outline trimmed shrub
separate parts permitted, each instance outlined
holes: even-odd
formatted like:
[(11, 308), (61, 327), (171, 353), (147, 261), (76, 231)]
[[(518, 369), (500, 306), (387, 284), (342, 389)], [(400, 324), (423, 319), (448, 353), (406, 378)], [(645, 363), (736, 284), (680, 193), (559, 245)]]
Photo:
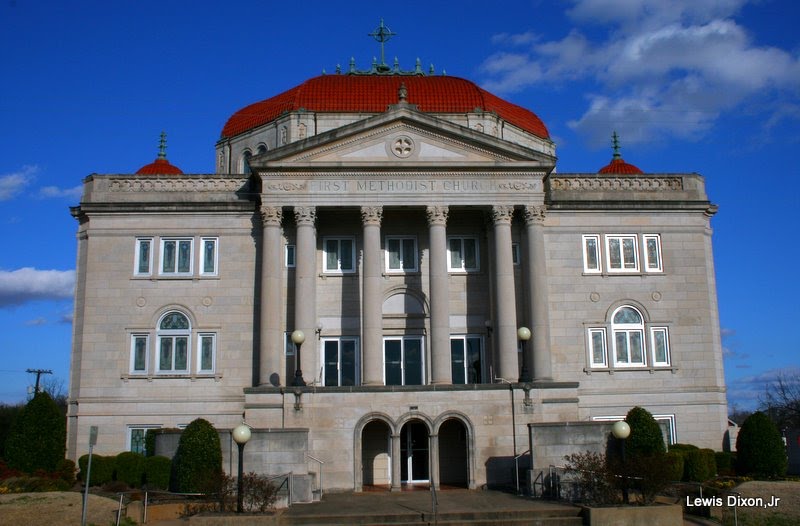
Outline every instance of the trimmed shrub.
[(666, 474), (668, 480), (673, 481), (680, 481), (683, 479), (684, 471), (684, 465), (685, 461), (683, 452), (679, 451), (670, 451), (665, 454)]
[(688, 481), (697, 482), (703, 482), (715, 476), (715, 471), (716, 467), (713, 450), (707, 449), (694, 449), (684, 452), (684, 479)]
[(3, 481), (3, 486), (8, 493), (48, 492), (55, 491), (66, 491), (70, 489), (70, 484), (63, 480), (37, 476), (23, 476), (19, 477), (13, 477)]
[(144, 475), (144, 461), (145, 457), (142, 454), (128, 451), (120, 453), (116, 456), (115, 463), (115, 480), (126, 483), (130, 487), (136, 488), (141, 487)]
[(144, 476), (146, 488), (153, 489), (168, 490), (169, 488), (171, 467), (172, 463), (171, 459), (163, 456), (147, 456), (144, 461)]
[(171, 489), (177, 492), (208, 492), (209, 488), (222, 472), (222, 457), (219, 436), (215, 428), (206, 420), (199, 418), (190, 423), (181, 435), (178, 447), (172, 464)]
[(61, 410), (53, 399), (46, 392), (39, 392), (33, 398), (19, 413), (13, 423), (7, 438), (5, 456), (9, 466), (27, 473), (32, 473), (39, 469), (49, 472), (55, 471), (58, 464), (65, 457), (66, 437), (66, 422)]
[(629, 425), (631, 429), (630, 435), (626, 441), (626, 453), (632, 457), (657, 455), (666, 452), (662, 433), (660, 427), (650, 412), (638, 406), (631, 409), (626, 416), (625, 420)]
[(735, 467), (735, 455), (731, 452), (720, 451), (715, 453), (716, 471), (718, 475), (731, 476), (735, 475), (734, 465)]
[[(102, 486), (113, 480), (115, 457), (105, 457), (101, 455), (93, 454), (89, 486)], [(89, 454), (85, 454), (79, 458), (80, 478), (83, 482), (86, 482), (85, 477), (87, 467)]]
[(672, 451), (687, 451), (700, 449), (696, 446), (691, 444), (689, 444), (676, 443), (669, 446), (669, 450)]
[(145, 456), (150, 457), (155, 456), (156, 444), (156, 429), (148, 429), (145, 434), (144, 445), (145, 443)]
[(737, 475), (754, 475), (758, 477), (780, 477), (786, 475), (787, 463), (787, 454), (781, 435), (774, 423), (763, 412), (756, 412), (749, 416), (741, 426), (736, 442), (737, 456)]
[(66, 482), (71, 486), (76, 482), (76, 467), (75, 463), (71, 460), (66, 458), (61, 460), (58, 464), (54, 473), (58, 478)]

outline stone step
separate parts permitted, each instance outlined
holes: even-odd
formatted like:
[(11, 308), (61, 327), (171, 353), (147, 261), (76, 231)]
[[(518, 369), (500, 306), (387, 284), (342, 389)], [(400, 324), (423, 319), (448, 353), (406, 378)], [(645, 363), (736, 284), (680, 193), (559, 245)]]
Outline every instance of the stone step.
[(443, 526), (461, 524), (475, 526), (484, 526), (501, 525), (505, 526), (544, 525), (562, 526), (582, 524), (579, 509), (544, 509), (535, 511), (525, 510), (506, 510), (447, 512), (439, 513), (438, 520), (434, 521), (432, 514), (416, 512), (396, 513), (373, 513), (357, 515), (350, 513), (297, 516), (283, 516), (281, 520), (282, 526), (331, 526), (343, 524), (365, 526), (390, 526), (430, 524), (436, 523)]

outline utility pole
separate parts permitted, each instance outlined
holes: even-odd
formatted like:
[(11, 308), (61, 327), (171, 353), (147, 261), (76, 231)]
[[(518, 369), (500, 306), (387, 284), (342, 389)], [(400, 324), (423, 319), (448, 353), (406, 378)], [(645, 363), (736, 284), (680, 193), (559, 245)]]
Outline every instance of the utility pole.
[(34, 396), (39, 393), (40, 380), (41, 374), (53, 374), (52, 370), (36, 369), (27, 369), (26, 372), (29, 373), (36, 374), (36, 381), (35, 385)]

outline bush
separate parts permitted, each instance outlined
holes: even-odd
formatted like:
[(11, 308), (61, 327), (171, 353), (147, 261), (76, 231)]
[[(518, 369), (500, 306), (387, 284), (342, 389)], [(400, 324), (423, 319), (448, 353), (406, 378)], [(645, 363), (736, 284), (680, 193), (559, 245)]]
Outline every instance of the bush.
[(716, 471), (719, 476), (731, 476), (735, 475), (734, 467), (735, 465), (735, 455), (731, 452), (721, 452), (715, 452)]
[(676, 443), (669, 446), (669, 451), (680, 451), (682, 452), (699, 449), (696, 445), (688, 444)]
[(737, 475), (752, 475), (760, 477), (780, 477), (785, 475), (787, 467), (787, 456), (785, 447), (780, 433), (772, 421), (763, 412), (756, 412), (749, 416), (741, 426), (736, 442), (737, 456)]
[(56, 468), (54, 474), (60, 479), (66, 481), (71, 487), (76, 481), (76, 467), (75, 463), (71, 460), (65, 458), (60, 461)]
[(120, 453), (116, 456), (115, 463), (115, 480), (125, 482), (129, 487), (138, 488), (142, 486), (144, 475), (144, 461), (145, 457), (142, 454), (128, 451)]
[(209, 488), (222, 472), (222, 459), (221, 448), (218, 434), (215, 428), (206, 420), (199, 418), (190, 423), (181, 435), (177, 450), (172, 464), (171, 489), (177, 492), (208, 492)]
[(65, 457), (66, 431), (66, 425), (65, 418), (55, 401), (46, 392), (40, 392), (19, 412), (9, 432), (6, 442), (5, 457), (9, 466), (27, 473), (32, 473), (38, 469), (50, 472), (55, 471), (58, 464)]
[[(96, 454), (92, 454), (92, 461), (89, 486), (102, 486), (113, 480), (115, 457), (106, 457)], [(79, 457), (80, 479), (85, 483), (86, 481), (86, 473), (89, 454)]]
[(707, 449), (693, 449), (684, 452), (684, 479), (688, 481), (697, 482), (703, 482), (715, 476), (716, 463), (713, 450)]
[(671, 450), (665, 454), (666, 474), (669, 481), (679, 481), (683, 480), (684, 470), (684, 465), (685, 461), (683, 452)]
[(664, 444), (663, 435), (660, 427), (650, 412), (638, 406), (631, 409), (626, 416), (625, 420), (631, 428), (630, 436), (626, 439), (626, 450), (628, 455), (632, 457), (641, 456), (650, 456), (665, 453), (666, 449)]
[(156, 439), (157, 429), (148, 429), (145, 434), (144, 445), (145, 443), (145, 456), (151, 457), (156, 455)]
[(147, 456), (144, 461), (144, 477), (146, 486), (151, 489), (169, 490), (170, 475), (172, 462), (169, 458), (162, 456)]
[(63, 480), (46, 477), (32, 476), (25, 475), (20, 477), (13, 477), (3, 481), (3, 486), (6, 492), (11, 493), (45, 492), (56, 491), (67, 491), (72, 486)]
[(617, 504), (620, 500), (614, 481), (614, 476), (610, 470), (605, 456), (599, 453), (585, 452), (565, 456), (565, 469), (566, 473), (573, 475), (579, 495), (578, 499), (589, 505), (597, 506)]

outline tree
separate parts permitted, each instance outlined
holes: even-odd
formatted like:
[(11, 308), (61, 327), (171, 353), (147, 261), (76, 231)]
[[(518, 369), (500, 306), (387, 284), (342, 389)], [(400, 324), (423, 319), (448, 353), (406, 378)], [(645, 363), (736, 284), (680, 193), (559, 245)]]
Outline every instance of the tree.
[(761, 412), (756, 412), (745, 420), (739, 432), (736, 443), (737, 451), (737, 473), (741, 475), (753, 475), (765, 477), (779, 477), (785, 475), (787, 467), (787, 457), (781, 434), (767, 415)]
[(633, 457), (638, 456), (650, 456), (658, 454), (662, 454), (666, 452), (663, 436), (661, 429), (657, 422), (649, 411), (638, 406), (631, 409), (626, 416), (625, 421), (629, 424), (631, 431), (626, 443), (626, 450), (628, 454)]
[(40, 469), (49, 472), (54, 472), (65, 455), (66, 427), (65, 418), (55, 401), (45, 392), (38, 392), (33, 398), (22, 410), (13, 423), (6, 441), (6, 449), (5, 456), (9, 466), (22, 471), (30, 473)]
[(762, 407), (776, 423), (780, 428), (791, 427), (800, 427), (800, 369), (781, 371), (773, 382), (768, 383), (761, 401)]
[(176, 453), (173, 462), (171, 488), (177, 492), (207, 492), (220, 478), (222, 474), (222, 457), (219, 436), (212, 424), (202, 418), (198, 418), (190, 423), (184, 430), (181, 435)]

